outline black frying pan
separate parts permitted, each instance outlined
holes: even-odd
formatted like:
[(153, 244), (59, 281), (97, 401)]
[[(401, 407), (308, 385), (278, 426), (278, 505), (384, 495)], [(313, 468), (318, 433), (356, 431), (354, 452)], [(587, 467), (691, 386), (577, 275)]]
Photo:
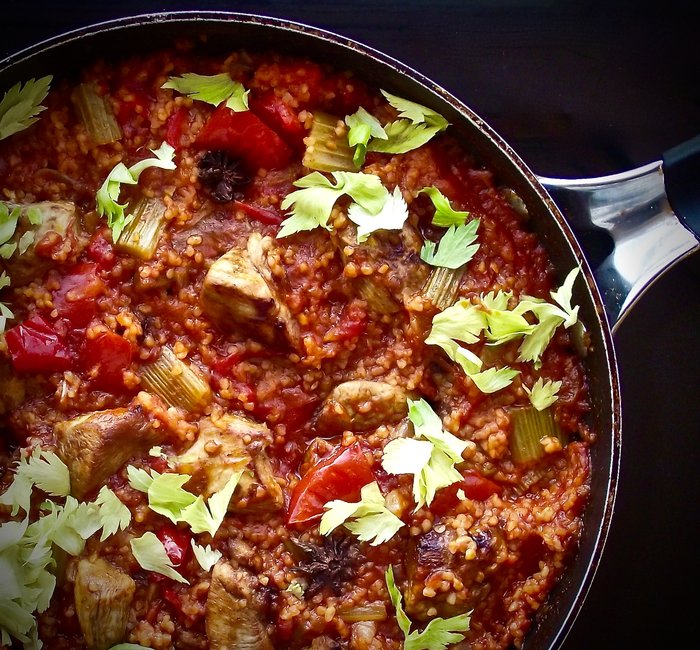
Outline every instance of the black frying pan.
[[(311, 27), (264, 17), (216, 12), (189, 12), (138, 16), (80, 29), (41, 43), (0, 62), (0, 88), (7, 88), (18, 81), (47, 74), (68, 75), (88, 61), (112, 51), (121, 52), (123, 43), (129, 42), (129, 52), (171, 45), (175, 37), (207, 35), (206, 49), (259, 48), (306, 55), (359, 71), (369, 81), (399, 95), (410, 97), (440, 112), (453, 124), (452, 128), (474, 154), (496, 172), (501, 182), (511, 187), (525, 200), (534, 225), (557, 268), (568, 270), (579, 263), (586, 281), (577, 283), (574, 299), (581, 307), (581, 316), (592, 336), (592, 352), (586, 361), (591, 379), (592, 427), (601, 435), (592, 450), (593, 470), (591, 500), (584, 518), (584, 531), (579, 551), (555, 592), (541, 611), (524, 647), (530, 650), (548, 650), (560, 647), (579, 611), (593, 579), (609, 531), (617, 487), (621, 446), (621, 409), (618, 371), (612, 339), (614, 325), (653, 278), (647, 278), (634, 291), (612, 273), (601, 273), (599, 264), (594, 272), (569, 224), (542, 184), (511, 148), (480, 117), (432, 81), (388, 56), (339, 36)], [(577, 188), (568, 182), (545, 180), (569, 215), (586, 220), (603, 182)], [(678, 212), (688, 214), (688, 207), (681, 204), (687, 194), (685, 183), (697, 149), (691, 145), (688, 151), (676, 151), (669, 167), (676, 186), (674, 204)], [(675, 259), (670, 255), (657, 274), (694, 248), (692, 237)], [(589, 223), (580, 223), (577, 232), (585, 231)], [(604, 284), (607, 276), (616, 278), (612, 285)], [(642, 171), (658, 181), (652, 169)], [(656, 196), (656, 203), (666, 200)], [(591, 231), (602, 226), (593, 224)]]

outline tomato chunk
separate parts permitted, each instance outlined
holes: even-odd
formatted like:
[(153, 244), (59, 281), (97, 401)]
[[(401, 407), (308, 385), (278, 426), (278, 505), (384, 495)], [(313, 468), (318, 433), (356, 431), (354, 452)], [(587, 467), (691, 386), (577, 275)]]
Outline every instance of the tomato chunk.
[(115, 391), (123, 388), (123, 371), (131, 364), (132, 354), (132, 348), (130, 343), (121, 336), (112, 332), (105, 332), (93, 339), (87, 339), (81, 353), (81, 364), (84, 371), (89, 372), (92, 377), (92, 384), (94, 388), (107, 391)]
[(166, 130), (165, 139), (167, 143), (177, 150), (181, 145), (181, 140), (183, 133), (188, 112), (186, 108), (180, 106), (176, 111), (169, 116), (166, 121)]
[(250, 103), (251, 110), (266, 124), (278, 134), (292, 148), (301, 152), (304, 148), (304, 138), (308, 132), (295, 112), (284, 102), (282, 98), (275, 95), (274, 91), (269, 91), (257, 98), (251, 96)]
[(288, 523), (293, 524), (307, 523), (321, 517), (325, 504), (335, 499), (350, 501), (359, 501), (362, 486), (375, 481), (375, 476), (360, 443), (356, 442), (347, 447), (339, 447), (305, 474), (292, 493), (288, 513)]
[(30, 372), (47, 373), (64, 371), (71, 367), (71, 355), (65, 342), (52, 325), (39, 315), (35, 315), (7, 331), (5, 337), (15, 370), (19, 372)]
[(86, 327), (95, 315), (97, 310), (96, 298), (103, 294), (106, 286), (97, 273), (97, 263), (82, 263), (73, 268), (69, 273), (62, 278), (60, 288), (54, 292), (53, 299), (54, 306), (60, 317), (67, 319), (75, 327)]
[(191, 537), (189, 533), (174, 526), (167, 525), (157, 530), (156, 535), (163, 545), (166, 553), (171, 562), (175, 568), (180, 567), (186, 563), (191, 549)]
[(484, 501), (493, 494), (499, 494), (503, 491), (501, 486), (473, 470), (463, 471), (463, 480), (455, 483), (439, 491), (430, 506), (430, 510), (436, 514), (445, 514), (454, 508), (460, 500), (456, 493), (460, 490), (463, 491), (467, 498), (478, 501)]
[(251, 111), (236, 112), (222, 104), (213, 113), (198, 136), (195, 145), (201, 149), (216, 150), (224, 150), (243, 159), (252, 172), (260, 168), (275, 169), (285, 166), (291, 158), (292, 151), (283, 140)]

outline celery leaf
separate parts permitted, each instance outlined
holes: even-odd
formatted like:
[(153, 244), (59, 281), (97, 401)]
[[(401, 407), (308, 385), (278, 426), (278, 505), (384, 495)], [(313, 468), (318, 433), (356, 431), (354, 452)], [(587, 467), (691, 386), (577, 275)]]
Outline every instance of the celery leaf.
[(216, 549), (212, 549), (210, 545), (204, 547), (195, 543), (194, 539), (191, 539), (191, 545), (195, 558), (204, 571), (210, 571), (211, 569), (218, 561), (222, 557), (222, 553)]
[(99, 507), (99, 518), (102, 528), (102, 533), (99, 541), (104, 541), (119, 530), (124, 530), (129, 524), (131, 520), (131, 512), (121, 501), (113, 491), (104, 485), (98, 494), (95, 502)]
[(161, 542), (153, 532), (146, 532), (141, 537), (132, 539), (130, 543), (132, 553), (135, 559), (142, 568), (148, 571), (152, 571), (171, 578), (181, 583), (188, 584), (190, 582), (176, 571)]
[(545, 380), (540, 376), (536, 381), (531, 389), (526, 386), (523, 386), (529, 397), (531, 403), (536, 410), (541, 411), (547, 408), (556, 402), (558, 392), (562, 385), (561, 381)]
[(435, 209), (435, 212), (432, 221), (433, 225), (444, 227), (457, 226), (465, 224), (470, 215), (469, 211), (455, 211), (448, 200), (437, 187), (432, 186), (421, 189), (419, 193), (428, 195)]
[(222, 73), (208, 76), (194, 73), (185, 73), (178, 77), (171, 77), (160, 87), (166, 89), (172, 89), (193, 99), (205, 102), (215, 106), (225, 102), (226, 106), (236, 112), (243, 112), (248, 110), (248, 92), (240, 82), (235, 81), (226, 73)]
[(364, 162), (368, 143), (371, 138), (388, 139), (388, 136), (379, 122), (374, 116), (367, 112), (364, 108), (360, 107), (354, 114), (345, 117), (345, 123), (349, 127), (348, 136), (348, 143), (351, 147), (355, 147), (355, 152), (353, 157), (353, 161), (356, 167), (360, 167)]
[(0, 102), (0, 140), (8, 137), (27, 128), (38, 120), (38, 114), (46, 108), (40, 104), (48, 94), (52, 76), (46, 76), (38, 79), (30, 79), (22, 86), (20, 81), (7, 91)]
[(430, 265), (454, 269), (461, 267), (471, 259), (479, 248), (479, 244), (475, 244), (479, 222), (478, 218), (464, 224), (449, 227), (437, 245), (437, 251), (435, 242), (425, 241), (420, 252), (421, 259)]
[(408, 208), (398, 185), (387, 198), (386, 202), (380, 211), (376, 214), (371, 213), (357, 203), (352, 203), (348, 209), (348, 218), (358, 226), (357, 233), (357, 242), (361, 243), (367, 240), (370, 234), (378, 230), (401, 230), (408, 216)]

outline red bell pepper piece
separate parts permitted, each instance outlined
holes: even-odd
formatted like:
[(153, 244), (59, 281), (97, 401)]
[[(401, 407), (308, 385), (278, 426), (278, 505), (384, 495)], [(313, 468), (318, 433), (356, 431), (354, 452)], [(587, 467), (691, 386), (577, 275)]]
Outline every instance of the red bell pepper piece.
[(339, 447), (305, 474), (292, 492), (287, 517), (289, 524), (300, 524), (312, 521), (320, 517), (323, 513), (325, 504), (335, 499), (339, 499), (351, 502), (359, 500), (362, 487), (375, 480), (375, 476), (360, 443), (356, 442), (347, 447)]
[(166, 525), (156, 531), (156, 535), (163, 545), (165, 550), (166, 554), (175, 568), (183, 566), (188, 559), (191, 548), (191, 537), (189, 533), (174, 526)]
[(27, 372), (48, 373), (64, 371), (71, 367), (71, 355), (65, 342), (55, 329), (41, 316), (37, 314), (7, 331), (5, 337), (15, 370), (19, 372)]
[(199, 134), (195, 143), (198, 148), (212, 150), (224, 150), (242, 159), (252, 172), (260, 168), (273, 169), (284, 167), (292, 157), (292, 151), (278, 135), (250, 111), (236, 112), (222, 104), (213, 113)]
[(277, 225), (281, 224), (284, 218), (280, 213), (271, 209), (258, 206), (250, 203), (234, 200), (233, 205), (235, 209), (240, 209), (252, 218), (262, 223), (270, 225)]
[(105, 285), (97, 273), (97, 265), (93, 263), (82, 263), (73, 268), (69, 273), (62, 278), (60, 288), (54, 292), (53, 299), (54, 306), (60, 317), (67, 319), (73, 327), (86, 327), (95, 315), (97, 310), (96, 298), (104, 293)]
[(123, 388), (123, 371), (131, 364), (132, 354), (132, 348), (130, 343), (120, 335), (112, 332), (104, 332), (95, 338), (86, 340), (80, 356), (81, 365), (84, 371), (89, 372), (92, 377), (92, 387), (107, 391), (116, 391)]
[(167, 118), (165, 126), (166, 130), (165, 141), (174, 148), (177, 149), (181, 146), (181, 140), (188, 112), (187, 108), (180, 107)]

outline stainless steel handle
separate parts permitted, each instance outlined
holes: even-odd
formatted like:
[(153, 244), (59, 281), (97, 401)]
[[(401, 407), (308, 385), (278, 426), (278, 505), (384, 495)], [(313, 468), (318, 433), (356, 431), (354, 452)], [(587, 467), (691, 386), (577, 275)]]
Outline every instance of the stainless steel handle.
[(587, 236), (596, 231), (607, 233), (611, 240), (611, 250), (601, 261), (592, 264), (597, 284), (603, 298), (609, 322), (614, 332), (631, 306), (660, 275), (686, 256), (700, 248), (700, 242), (695, 234), (682, 223), (669, 204), (664, 181), (663, 163), (659, 161), (627, 172), (601, 177), (575, 180), (540, 177), (540, 182), (544, 185), (579, 237), (585, 253)]

